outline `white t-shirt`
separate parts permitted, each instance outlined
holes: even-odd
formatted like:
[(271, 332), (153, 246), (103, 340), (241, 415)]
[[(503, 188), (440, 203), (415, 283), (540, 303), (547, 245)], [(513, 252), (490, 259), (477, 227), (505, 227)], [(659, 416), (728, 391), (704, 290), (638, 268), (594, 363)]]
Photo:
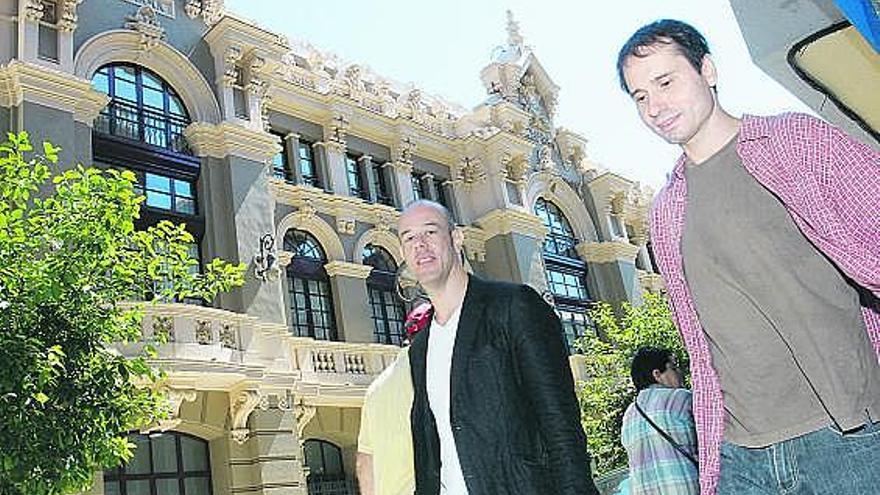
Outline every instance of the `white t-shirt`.
[(435, 318), (431, 325), (427, 352), (426, 385), (429, 404), (435, 418), (440, 445), (441, 468), (440, 473), (441, 486), (440, 493), (454, 495), (467, 494), (468, 492), (460, 464), (451, 426), (450, 415), (451, 368), (453, 352), (459, 321), (461, 306), (459, 306), (444, 325), (439, 324)]

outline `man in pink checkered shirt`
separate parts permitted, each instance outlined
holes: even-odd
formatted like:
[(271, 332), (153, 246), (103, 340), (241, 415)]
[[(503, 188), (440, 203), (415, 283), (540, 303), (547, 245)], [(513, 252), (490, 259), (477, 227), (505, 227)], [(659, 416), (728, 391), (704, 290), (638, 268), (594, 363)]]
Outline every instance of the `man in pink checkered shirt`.
[(638, 29), (620, 51), (617, 69), (622, 87), (632, 98), (644, 123), (667, 142), (682, 146), (683, 153), (655, 201), (651, 215), (651, 236), (655, 257), (666, 284), (673, 315), (690, 355), (694, 408), (699, 444), (701, 494), (877, 494), (880, 484), (880, 314), (880, 153), (820, 120), (803, 114), (733, 117), (719, 105), (716, 86), (718, 75), (704, 37), (691, 26), (676, 20), (660, 20)]

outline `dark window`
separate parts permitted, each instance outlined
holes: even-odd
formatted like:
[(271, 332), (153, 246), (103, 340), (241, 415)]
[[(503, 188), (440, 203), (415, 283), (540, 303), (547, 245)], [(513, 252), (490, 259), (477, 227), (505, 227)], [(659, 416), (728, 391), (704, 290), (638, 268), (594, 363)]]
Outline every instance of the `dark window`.
[(281, 148), (274, 156), (272, 160), (272, 165), (273, 177), (290, 182), (292, 178), (290, 172), (289, 159), (287, 155), (286, 138), (282, 135), (272, 133), (280, 140)]
[(56, 1), (50, 0), (42, 0), (42, 16), (38, 24), (38, 58), (55, 62), (59, 61), (58, 54), (58, 5)]
[(234, 115), (239, 118), (246, 120), (249, 120), (249, 114), (246, 95), (244, 87), (243, 72), (240, 66), (235, 66), (234, 71), (235, 77), (231, 86), (232, 90)]
[(306, 232), (298, 230), (289, 230), (284, 239), (284, 249), (293, 253), (293, 259), (287, 269), (287, 276), (290, 305), (290, 316), (289, 325), (293, 334), (297, 336), (314, 338), (320, 340), (337, 340), (332, 298), (328, 276), (324, 268), (326, 257), (318, 241)]
[(299, 163), (303, 184), (317, 187), (321, 187), (320, 181), (318, 176), (314, 157), (313, 144), (306, 141), (300, 140), (298, 145)]
[(131, 460), (123, 467), (104, 472), (104, 493), (108, 495), (212, 495), (211, 470), (208, 445), (206, 441), (187, 435), (175, 432), (165, 432), (151, 435), (133, 434), (129, 437), (137, 447)]
[(578, 257), (575, 248), (577, 240), (567, 219), (558, 207), (553, 203), (540, 198), (536, 201), (534, 210), (548, 231), (543, 247), (546, 277), (549, 289), (554, 298), (556, 309), (562, 323), (569, 352), (575, 352), (574, 341), (593, 328), (588, 316), (592, 303), (585, 281), (587, 272), (586, 264)]
[(346, 170), (350, 194), (352, 197), (366, 198), (367, 194), (366, 188), (364, 186), (361, 168), (359, 161), (356, 156), (346, 155), (345, 161), (346, 163)]
[(197, 212), (194, 183), (151, 172), (136, 172), (138, 180), (136, 187), (136, 193), (146, 195), (146, 200), (144, 204), (148, 207), (188, 215), (196, 215)]
[(428, 199), (427, 196), (424, 185), (424, 173), (414, 172), (411, 177), (412, 183), (413, 192), (413, 196), (414, 200)]
[(386, 205), (393, 206), (393, 200), (388, 183), (388, 179), (385, 168), (385, 164), (380, 162), (372, 162), (374, 182), (377, 198), (377, 202)]
[(182, 131), (189, 125), (190, 121), (182, 102), (176, 93), (166, 82), (150, 71), (141, 67), (127, 64), (111, 64), (103, 67), (96, 72), (92, 80), (93, 88), (111, 96), (111, 101), (101, 112), (95, 122), (95, 131), (138, 141), (161, 148), (181, 153), (190, 153)]
[(363, 263), (373, 267), (367, 282), (369, 297), (374, 325), (374, 340), (378, 343), (396, 345), (402, 345), (405, 337), (403, 326), (405, 311), (403, 303), (397, 296), (395, 288), (395, 275), (398, 267), (393, 258), (388, 251), (378, 246), (368, 244), (363, 250)]

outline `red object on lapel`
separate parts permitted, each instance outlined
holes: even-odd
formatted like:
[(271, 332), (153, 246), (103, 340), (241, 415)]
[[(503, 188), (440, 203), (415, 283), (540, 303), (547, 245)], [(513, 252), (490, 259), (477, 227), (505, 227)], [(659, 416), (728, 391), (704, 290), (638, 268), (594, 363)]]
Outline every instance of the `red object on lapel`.
[(411, 310), (407, 315), (404, 322), (404, 328), (407, 334), (408, 340), (411, 341), (415, 334), (427, 327), (430, 323), (433, 312), (433, 305), (429, 302), (424, 302)]

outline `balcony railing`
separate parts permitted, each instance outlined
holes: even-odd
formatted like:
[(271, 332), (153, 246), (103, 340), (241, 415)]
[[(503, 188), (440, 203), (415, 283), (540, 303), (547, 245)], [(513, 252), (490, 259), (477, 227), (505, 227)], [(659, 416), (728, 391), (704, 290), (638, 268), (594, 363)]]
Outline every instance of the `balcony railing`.
[(359, 495), (357, 484), (353, 479), (345, 479), (341, 480), (308, 480), (308, 491), (309, 495)]
[[(218, 309), (186, 304), (158, 304), (146, 306), (142, 324), (144, 340), (155, 342), (160, 335), (166, 343), (159, 345), (157, 358), (165, 362), (211, 363), (212, 367), (223, 365), (261, 367), (272, 372), (290, 374), (302, 383), (321, 385), (367, 385), (392, 362), (400, 351), (399, 347), (390, 345), (326, 341), (292, 336), (285, 325), (268, 323), (247, 315)], [(142, 344), (121, 347), (122, 352), (131, 355), (141, 348)]]
[(101, 112), (95, 122), (95, 129), (99, 132), (122, 137), (142, 142), (179, 153), (192, 154), (183, 135), (183, 130), (190, 124), (189, 120), (183, 117), (152, 110), (146, 107), (142, 107), (114, 98)]

